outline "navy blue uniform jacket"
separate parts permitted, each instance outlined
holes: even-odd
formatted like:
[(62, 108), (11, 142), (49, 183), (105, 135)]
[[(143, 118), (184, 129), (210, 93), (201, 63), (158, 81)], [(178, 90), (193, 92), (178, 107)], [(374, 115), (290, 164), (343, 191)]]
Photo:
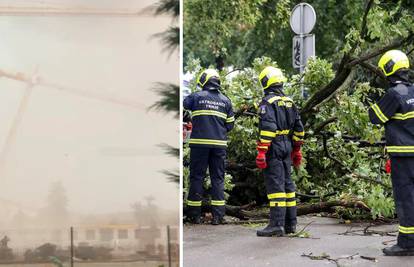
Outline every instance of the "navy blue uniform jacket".
[(414, 157), (414, 86), (407, 83), (399, 83), (389, 89), (383, 97), (376, 103), (369, 108), (369, 118), (373, 124), (385, 124), (386, 149), (390, 156), (407, 157)]
[(215, 148), (227, 148), (227, 133), (233, 128), (235, 120), (231, 101), (218, 90), (203, 90), (191, 94), (184, 99), (184, 109), (190, 110), (192, 113), (192, 119), (193, 127), (189, 143), (191, 148), (197, 146)]

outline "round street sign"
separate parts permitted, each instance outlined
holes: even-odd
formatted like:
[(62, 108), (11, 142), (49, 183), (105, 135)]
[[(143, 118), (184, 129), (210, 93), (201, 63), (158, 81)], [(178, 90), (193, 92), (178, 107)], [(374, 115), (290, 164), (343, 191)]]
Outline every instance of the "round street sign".
[(307, 34), (311, 32), (315, 24), (316, 20), (316, 15), (315, 11), (311, 5), (306, 3), (300, 3), (293, 8), (290, 19), (290, 25), (292, 30), (297, 34)]

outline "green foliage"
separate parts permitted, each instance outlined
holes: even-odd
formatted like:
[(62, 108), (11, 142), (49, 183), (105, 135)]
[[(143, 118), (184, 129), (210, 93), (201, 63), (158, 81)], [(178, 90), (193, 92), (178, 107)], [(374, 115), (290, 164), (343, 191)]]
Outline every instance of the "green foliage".
[[(171, 16), (176, 23), (179, 17), (180, 11), (180, 0), (158, 0), (155, 4), (147, 8), (147, 10), (151, 11), (154, 15), (159, 16), (164, 14)], [(171, 25), (168, 29), (160, 33), (153, 35), (157, 38), (159, 38), (164, 45), (164, 51), (169, 51), (169, 55), (178, 50), (179, 46), (180, 32), (179, 27), (175, 25)]]
[[(276, 58), (287, 71), (291, 73), (292, 32), (289, 25), (289, 19), (292, 8), (301, 1), (283, 0), (247, 0), (242, 1), (226, 0), (218, 2), (213, 0), (184, 0), (184, 59), (186, 63), (191, 55), (200, 58), (203, 66), (214, 65), (220, 56), (227, 65), (233, 65), (241, 67), (248, 67), (256, 57), (266, 56)], [(340, 56), (339, 52), (343, 46), (344, 39), (349, 29), (359, 27), (361, 17), (364, 11), (364, 4), (359, 0), (340, 1), (328, 0), (319, 0), (317, 1), (308, 1), (315, 8), (317, 15), (317, 22), (313, 31), (317, 37), (316, 53), (321, 57), (330, 60), (336, 60)]]
[(184, 35), (196, 37), (197, 38), (186, 38), (185, 46), (191, 47), (192, 53), (203, 53), (204, 47), (208, 48), (212, 54), (206, 56), (214, 62), (214, 58), (227, 55), (228, 38), (230, 40), (236, 31), (243, 32), (252, 27), (258, 18), (259, 13), (258, 6), (264, 0), (241, 0), (237, 1), (229, 0), (219, 2), (210, 0), (209, 1), (201, 0), (186, 0), (184, 4)]
[(180, 1), (176, 0), (159, 0), (158, 2), (151, 7), (154, 11), (154, 14), (157, 15), (167, 14), (170, 15), (175, 18), (178, 18), (179, 16)]
[(309, 94), (313, 94), (319, 89), (326, 85), (334, 76), (333, 68), (331, 63), (326, 60), (318, 58), (312, 58), (308, 63), (306, 67), (306, 75), (304, 76), (303, 83), (308, 89)]
[(179, 98), (179, 86), (174, 84), (168, 83), (157, 83), (156, 87), (154, 89), (161, 98), (154, 103), (154, 104), (149, 107), (149, 109), (152, 109), (156, 111), (160, 111), (168, 113), (174, 113), (176, 118), (177, 117), (179, 116), (179, 105), (180, 107)]
[(367, 204), (371, 209), (371, 214), (373, 219), (374, 219), (381, 217), (391, 217), (393, 216), (395, 211), (394, 202), (392, 198), (390, 197), (389, 192), (385, 192), (384, 188), (381, 188), (383, 187), (377, 185), (372, 187), (372, 191), (366, 196), (366, 200), (365, 200)]
[(410, 29), (413, 29), (412, 23), (413, 25), (414, 20), (409, 10), (403, 9), (398, 5), (394, 6), (382, 5), (374, 7), (368, 16), (368, 33), (370, 38), (377, 41), (384, 42), (388, 41), (397, 36), (405, 36)]
[[(169, 51), (171, 57), (173, 52), (178, 50), (179, 46), (180, 32), (179, 27), (175, 25), (179, 16), (180, 2), (179, 0), (158, 0), (156, 3), (148, 8), (154, 15), (158, 16), (164, 14), (170, 15), (174, 20), (167, 30), (161, 33), (155, 34), (155, 37), (160, 38), (165, 47), (165, 51)], [(150, 109), (167, 113), (173, 113), (178, 119), (180, 110), (180, 86), (170, 83), (159, 82), (153, 88), (160, 97), (161, 98), (148, 108)], [(166, 175), (167, 179), (172, 182), (179, 184), (180, 176), (179, 171), (162, 170), (162, 173)], [(179, 149), (169, 146), (167, 149), (167, 153), (171, 156), (179, 157)], [(162, 144), (164, 147), (169, 145)]]
[(295, 238), (311, 238), (311, 236), (310, 232), (306, 231), (300, 231), (300, 232), (288, 234), (289, 237), (293, 238), (297, 237)]
[[(344, 136), (354, 136), (372, 143), (380, 140), (383, 134), (382, 129), (369, 123), (366, 103), (370, 94), (382, 90), (372, 87), (367, 83), (358, 83), (353, 87), (347, 87), (340, 91), (319, 107), (319, 111), (310, 121), (306, 127), (306, 142), (303, 148), (304, 162), (299, 169), (292, 172), (292, 177), (296, 184), (299, 192), (335, 198), (353, 197), (362, 200), (366, 200), (372, 209), (372, 217), (384, 216), (388, 217), (393, 215), (393, 210), (389, 204), (391, 195), (388, 180), (382, 170), (382, 149), (373, 147), (362, 148), (358, 146), (358, 140), (353, 141), (345, 140)], [(223, 91), (232, 101), (236, 111), (249, 110), (253, 116), (241, 116), (237, 118), (235, 128), (229, 133), (228, 163), (241, 163), (243, 167), (234, 169), (229, 172), (232, 176), (232, 183), (245, 186), (241, 188), (236, 187), (231, 193), (229, 200), (233, 204), (243, 204), (255, 201), (266, 204), (266, 197), (262, 173), (254, 167), (256, 152), (255, 147), (258, 134), (257, 129), (258, 118), (254, 115), (263, 95), (263, 91), (257, 79), (259, 73), (265, 65), (278, 65), (268, 57), (263, 57), (254, 60), (251, 68), (246, 68), (229, 78), (223, 80)], [(311, 92), (325, 85), (333, 76), (332, 65), (327, 61), (316, 58), (310, 62), (303, 79)], [(285, 91), (294, 98), (299, 99), (298, 75), (292, 77)], [(334, 116), (338, 118), (324, 128), (322, 133), (314, 134), (316, 126)], [(337, 212), (346, 217), (359, 217), (364, 215), (359, 211), (342, 210)], [(201, 72), (200, 61), (194, 60), (186, 70), (190, 71)], [(385, 201), (382, 205), (373, 200), (379, 197), (378, 188), (382, 188)], [(188, 171), (185, 167), (184, 172), (186, 189), (188, 185)], [(389, 186), (383, 189), (377, 182), (385, 183)], [(193, 90), (197, 90), (192, 80)], [(223, 76), (228, 71), (224, 69)], [(327, 143), (324, 146), (324, 137)], [(208, 182), (205, 187), (209, 187)]]
[(242, 225), (245, 227), (254, 229), (261, 228), (265, 227), (267, 224), (268, 223), (252, 223), (250, 222)]
[(159, 38), (163, 44), (164, 46), (164, 51), (165, 51), (169, 52), (169, 56), (170, 56), (176, 51), (178, 51), (179, 45), (180, 36), (180, 32), (179, 27), (175, 26), (170, 26), (168, 29), (163, 32), (155, 34), (154, 33), (154, 37)]
[(62, 267), (64, 266), (62, 262), (58, 257), (54, 256), (50, 256), (49, 258), (53, 265), (57, 266), (58, 267)]

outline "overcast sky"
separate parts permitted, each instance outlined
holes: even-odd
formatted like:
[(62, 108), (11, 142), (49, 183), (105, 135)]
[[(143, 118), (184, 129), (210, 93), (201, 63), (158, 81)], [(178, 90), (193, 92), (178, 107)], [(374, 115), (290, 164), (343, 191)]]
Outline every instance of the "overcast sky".
[[(84, 92), (88, 95), (102, 95), (127, 102), (138, 103), (138, 109), (84, 97), (64, 91), (39, 86), (35, 86), (6, 160), (4, 168), (0, 169), (0, 198), (16, 202), (26, 207), (43, 207), (50, 183), (58, 180), (62, 181), (67, 191), (70, 209), (79, 212), (110, 212), (130, 209), (130, 204), (143, 199), (147, 194), (156, 197), (156, 203), (165, 208), (178, 210), (178, 186), (168, 182), (161, 169), (178, 169), (178, 160), (165, 155), (157, 145), (164, 142), (178, 147), (178, 121), (172, 115), (149, 112), (145, 109), (159, 98), (151, 89), (155, 82), (169, 82), (178, 83), (179, 68), (178, 55), (174, 54), (168, 59), (168, 53), (162, 53), (162, 46), (158, 40), (151, 38), (153, 34), (165, 30), (171, 22), (171, 18), (165, 17), (58, 17), (18, 16), (14, 17), (0, 16), (0, 69), (7, 71), (31, 73), (37, 68), (40, 76), (49, 81)], [(6, 138), (27, 85), (0, 77), (0, 147), (4, 148)], [(73, 4), (101, 8), (129, 8), (140, 9), (154, 2), (138, 0), (134, 1), (97, 0), (93, 1), (34, 1), (0, 1), (0, 6), (15, 4), (29, 5), (56, 3), (69, 6)]]

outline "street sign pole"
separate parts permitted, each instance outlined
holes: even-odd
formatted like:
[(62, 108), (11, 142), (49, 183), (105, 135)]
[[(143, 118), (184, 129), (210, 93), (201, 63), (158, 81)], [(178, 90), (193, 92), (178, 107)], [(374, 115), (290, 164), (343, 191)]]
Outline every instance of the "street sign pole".
[[(293, 36), (292, 64), (294, 68), (298, 69), (302, 77), (306, 66), (307, 60), (311, 57), (315, 55), (315, 42), (314, 35), (310, 34), (316, 22), (316, 14), (312, 6), (306, 3), (300, 3), (293, 8), (290, 19), (290, 25), (293, 31), (298, 35)], [(301, 94), (304, 99), (306, 96), (306, 92), (303, 83), (301, 83)]]
[[(300, 35), (299, 33), (300, 41), (301, 45), (300, 46), (302, 50), (300, 61), (300, 73), (301, 77), (304, 71), (304, 63), (305, 65), (304, 58), (304, 33), (303, 35), (304, 27), (304, 20), (303, 18), (304, 14), (304, 10), (303, 5), (300, 5)], [(301, 83), (301, 95), (303, 99), (305, 97), (304, 86), (302, 82)]]

